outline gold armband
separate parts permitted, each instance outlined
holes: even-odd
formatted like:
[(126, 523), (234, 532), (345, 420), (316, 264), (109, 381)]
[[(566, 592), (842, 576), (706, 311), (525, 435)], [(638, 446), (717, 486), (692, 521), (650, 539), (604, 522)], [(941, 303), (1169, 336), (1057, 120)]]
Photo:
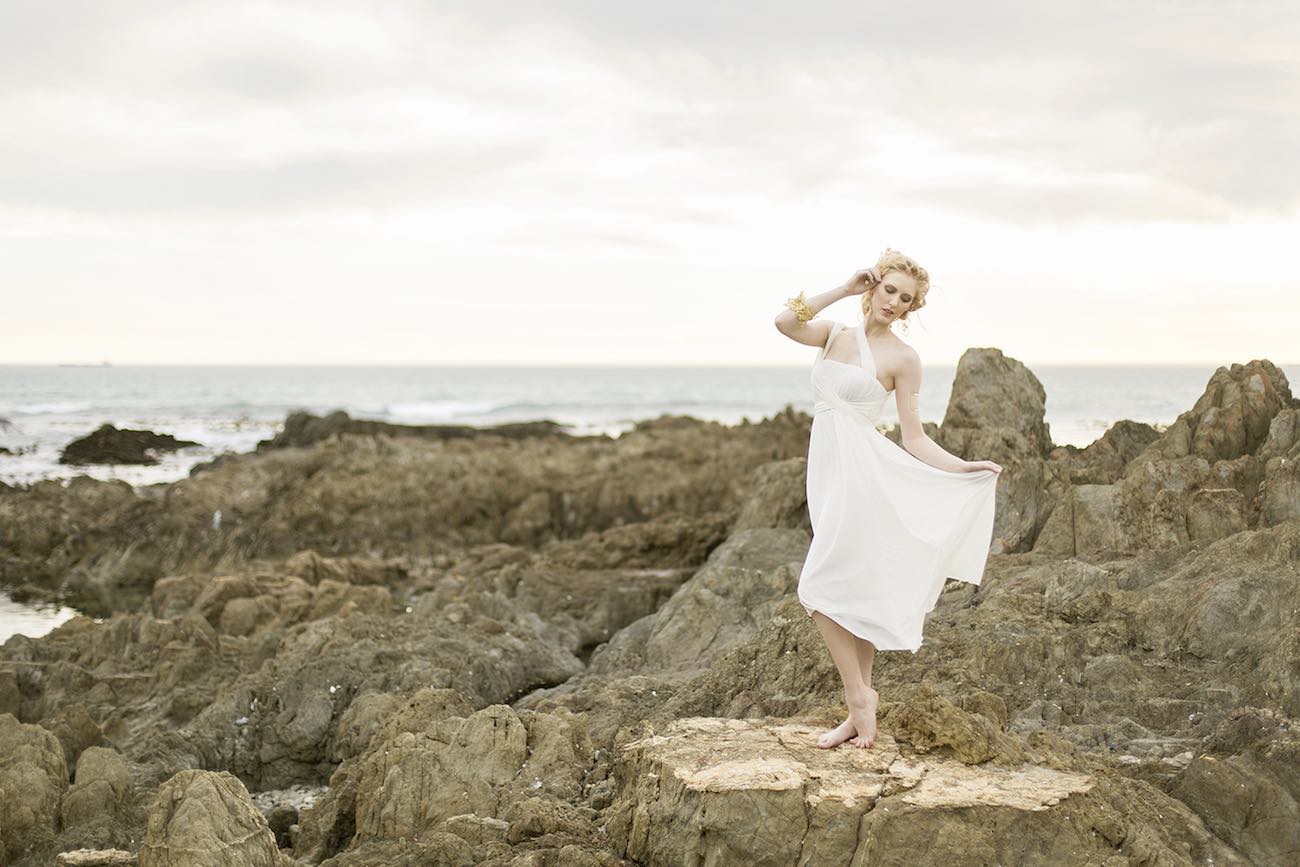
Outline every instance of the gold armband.
[(795, 312), (797, 319), (802, 323), (806, 323), (817, 315), (805, 301), (805, 293), (801, 291), (798, 295), (787, 300), (786, 307)]

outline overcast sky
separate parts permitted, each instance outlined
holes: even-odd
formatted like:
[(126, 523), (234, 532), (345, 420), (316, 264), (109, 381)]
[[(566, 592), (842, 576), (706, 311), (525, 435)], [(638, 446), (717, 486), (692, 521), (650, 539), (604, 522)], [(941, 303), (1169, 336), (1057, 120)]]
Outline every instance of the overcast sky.
[[(832, 289), (890, 245), (917, 257), (933, 276), (928, 303), (905, 336), (927, 363), (953, 363), (967, 346), (991, 346), (1031, 363), (1300, 362), (1300, 4), (1292, 2), (958, 2), (865, 3), (533, 2), (0, 2), (0, 363), (779, 363), (809, 363), (810, 353), (771, 327), (787, 296)], [(843, 301), (822, 315), (852, 322), (855, 301)]]

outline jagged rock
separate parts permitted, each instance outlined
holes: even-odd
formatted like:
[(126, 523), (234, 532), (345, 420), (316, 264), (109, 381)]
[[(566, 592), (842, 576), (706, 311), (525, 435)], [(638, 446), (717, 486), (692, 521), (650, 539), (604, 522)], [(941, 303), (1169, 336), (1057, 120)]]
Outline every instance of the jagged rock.
[(127, 464), (152, 465), (157, 463), (157, 458), (150, 452), (173, 451), (183, 448), (202, 445), (196, 442), (180, 440), (171, 435), (142, 430), (119, 429), (110, 424), (104, 424), (89, 435), (71, 442), (62, 450), (59, 460), (60, 464)]
[(751, 475), (749, 487), (750, 493), (731, 532), (754, 528), (784, 528), (799, 529), (811, 535), (812, 529), (808, 511), (806, 485), (806, 456), (769, 463), (759, 467)]
[(178, 749), (182, 742), (201, 757), (202, 766), (229, 769), (259, 789), (325, 781), (333, 768), (333, 759), (347, 748), (333, 741), (339, 734), (342, 716), (357, 696), (373, 692), (406, 693), (424, 685), (453, 688), (475, 707), (500, 702), (541, 684), (563, 681), (583, 668), (577, 659), (539, 637), (505, 598), (496, 595), (486, 601), (492, 606), (458, 624), (446, 618), (455, 613), (418, 603), (410, 615), (379, 617), (358, 613), (293, 626), (280, 641), (277, 654), (256, 670), (234, 680), (176, 736)]
[(392, 586), (400, 583), (408, 577), (407, 565), (402, 559), (378, 560), (362, 557), (344, 557), (336, 558), (324, 557), (313, 550), (303, 550), (286, 559), (283, 569), (287, 574), (301, 578), (313, 585), (318, 585), (326, 580), (355, 585), (371, 585)]
[(1271, 526), (1300, 517), (1300, 409), (1288, 408), (1278, 413), (1270, 423), (1269, 432), (1258, 453), (1259, 459), (1264, 462), (1263, 478), (1259, 486), (1254, 504), (1261, 526)]
[(122, 756), (112, 749), (103, 747), (88, 747), (78, 758), (73, 783), (64, 796), (61, 811), (60, 847), (76, 846), (87, 848), (129, 848), (135, 844), (142, 822), (129, 766)]
[(147, 829), (139, 853), (139, 867), (199, 867), (203, 865), (229, 865), (233, 867), (291, 867), (293, 862), (279, 853), (274, 837), (261, 813), (254, 806), (248, 792), (238, 778), (224, 771), (186, 770), (178, 773), (161, 786), (149, 811)]
[[(702, 424), (632, 431), (618, 438), (492, 437), (435, 440), (342, 434), (307, 448), (274, 449), (225, 461), (220, 466), (154, 490), (135, 492), (129, 486), (79, 478), (65, 488), (56, 481), (0, 493), (0, 537), (15, 542), (0, 549), (0, 581), (67, 588), (81, 609), (96, 614), (137, 608), (159, 576), (241, 572), (241, 564), (279, 560), (309, 549), (330, 557), (364, 556), (373, 560), (441, 558), (472, 545), (503, 543), (536, 547), (551, 541), (575, 541), (567, 561), (577, 568), (634, 568), (637, 564), (618, 555), (633, 552), (647, 568), (692, 567), (725, 537), (747, 493), (744, 482), (756, 466), (807, 453), (807, 419), (781, 418), (737, 429)], [(559, 563), (567, 551), (558, 547), (546, 553)], [(584, 534), (607, 532), (609, 536), (582, 540)]]
[(390, 739), (403, 732), (420, 732), (431, 722), (454, 717), (468, 717), (474, 710), (455, 689), (424, 687), (408, 698), (390, 693), (370, 692), (358, 696), (340, 717), (335, 735), (331, 759), (339, 762), (363, 753), (376, 738), (381, 742)]
[(48, 853), (53, 843), (61, 805), (69, 781), (62, 746), (52, 733), (39, 726), (20, 723), (12, 714), (0, 714), (0, 861), (16, 866), (48, 863)]
[(998, 481), (993, 553), (1029, 550), (1060, 497), (1069, 489), (1069, 467), (1046, 460), (1052, 449), (1049, 425), (1045, 421), (1046, 392), (1028, 367), (992, 348), (967, 349), (960, 358), (945, 416), (935, 440), (944, 449), (967, 460), (988, 459), (1004, 465)]
[(458, 824), (449, 821), (466, 813), (516, 822), (520, 839), (539, 829), (544, 834), (566, 829), (581, 837), (581, 827), (566, 808), (533, 806), (512, 814), (508, 811), (517, 801), (545, 796), (562, 802), (578, 798), (585, 772), (591, 765), (591, 745), (583, 718), (564, 711), (553, 715), (526, 711), (517, 714), (505, 705), (490, 705), (466, 717), (430, 720), (422, 731), (402, 731), (383, 739), (373, 739), (363, 756), (344, 762), (330, 780), (330, 793), (319, 803), (303, 812), (298, 853), (313, 860), (354, 850), (376, 840), (415, 839)]
[[(417, 840), (369, 840), (354, 848), (321, 862), (321, 867), (479, 867), (488, 863), (477, 857), (475, 848), (455, 834), (434, 831)], [(503, 844), (500, 851), (509, 853), (509, 848)]]
[(802, 724), (687, 717), (623, 746), (614, 772), (619, 791), (607, 824), (614, 851), (643, 864), (732, 863), (767, 865), (833, 863), (914, 864), (920, 852), (928, 862), (951, 864), (1025, 863), (1097, 863), (1116, 854), (1142, 860), (1213, 859), (1242, 864), (1229, 847), (1214, 838), (1185, 806), (1144, 784), (1098, 777), (1095, 769), (1061, 769), (1029, 761), (1009, 764), (966, 764), (955, 759), (908, 754), (885, 732), (870, 749), (817, 749), (818, 728)]
[(1117, 516), (1119, 497), (1119, 486), (1110, 484), (1082, 484), (1072, 486), (1056, 505), (1036, 539), (1032, 550), (1037, 553), (1068, 557), (1118, 551), (1126, 547), (1128, 539), (1121, 531)]
[(1229, 460), (1254, 453), (1267, 437), (1271, 420), (1285, 407), (1291, 406), (1294, 401), (1285, 375), (1268, 360), (1253, 360), (1246, 364), (1235, 364), (1217, 369), (1191, 410), (1185, 412), (1155, 441), (1133, 460), (1135, 464), (1184, 458), (1194, 456), (1208, 461)]
[(752, 636), (771, 613), (773, 606), (794, 589), (809, 540), (804, 531), (791, 529), (752, 529), (737, 532), (711, 554), (706, 564), (669, 599), (660, 610), (629, 626), (591, 656), (590, 671), (594, 673), (657, 671), (683, 671), (706, 667), (729, 647)]
[(1131, 461), (1160, 436), (1159, 432), (1149, 424), (1128, 420), (1121, 420), (1114, 423), (1096, 440), (1083, 449), (1067, 444), (1054, 447), (1050, 457), (1053, 461), (1065, 461), (1069, 469), (1069, 479), (1072, 485), (1109, 485), (1117, 481)]
[(570, 437), (561, 424), (547, 420), (503, 424), (489, 427), (479, 427), (464, 425), (409, 425), (372, 420), (354, 419), (345, 411), (337, 410), (323, 417), (302, 411), (294, 411), (287, 416), (282, 429), (273, 438), (257, 443), (257, 450), (309, 446), (339, 434), (353, 434), (371, 436), (409, 437), (436, 440), (473, 437), (494, 436), (515, 439), (542, 437)]
[(40, 724), (55, 734), (63, 747), (66, 767), (75, 767), (83, 750), (103, 743), (103, 733), (98, 723), (91, 716), (83, 702), (74, 702), (60, 707), (52, 714), (41, 720)]
[(889, 715), (895, 741), (907, 744), (919, 755), (941, 748), (950, 751), (957, 760), (965, 764), (977, 764), (990, 761), (1000, 764), (1022, 764), (1027, 760), (1026, 752), (1016, 739), (1003, 733), (998, 723), (979, 713), (972, 713), (955, 705), (928, 683), (923, 683), (919, 691)]
[(971, 348), (964, 352), (959, 360), (946, 412), (940, 428), (940, 444), (946, 449), (967, 459), (982, 458), (1002, 462), (1029, 459), (1046, 459), (1052, 448), (1050, 429), (1045, 420), (1046, 393), (1041, 383), (1027, 367), (993, 348)]
[(1188, 555), (1168, 576), (1145, 588), (1131, 620), (1135, 639), (1167, 656), (1186, 652), (1231, 671), (1250, 672), (1249, 678), (1240, 679), (1246, 701), (1263, 704), (1276, 701), (1287, 714), (1300, 715), (1300, 520), (1295, 519), (1267, 529), (1241, 532)]

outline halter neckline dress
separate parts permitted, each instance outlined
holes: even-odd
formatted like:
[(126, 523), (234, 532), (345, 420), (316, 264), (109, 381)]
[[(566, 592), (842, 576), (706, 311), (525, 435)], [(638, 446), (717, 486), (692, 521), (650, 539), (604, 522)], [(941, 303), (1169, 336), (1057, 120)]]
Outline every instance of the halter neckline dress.
[(808, 453), (806, 487), (813, 537), (798, 582), (797, 597), (809, 616), (817, 610), (858, 637), (870, 640), (878, 650), (920, 650), (925, 615), (934, 608), (947, 577), (978, 585), (982, 578), (992, 540), (997, 472), (949, 472), (927, 464), (900, 447), (877, 429), (885, 403), (893, 392), (878, 381), (874, 357), (861, 322), (854, 327), (860, 359), (856, 365), (826, 357), (827, 350), (846, 326), (833, 321), (829, 337), (812, 365), (811, 382), (815, 401)]

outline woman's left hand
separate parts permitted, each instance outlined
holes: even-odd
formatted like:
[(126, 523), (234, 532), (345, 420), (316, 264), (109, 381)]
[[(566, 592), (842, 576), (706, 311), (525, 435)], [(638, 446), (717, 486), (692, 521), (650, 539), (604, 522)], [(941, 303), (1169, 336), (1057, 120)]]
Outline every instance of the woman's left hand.
[(984, 470), (992, 471), (995, 473), (1001, 473), (1002, 467), (996, 463), (987, 460), (977, 461), (968, 462), (965, 468), (966, 472), (972, 472)]

